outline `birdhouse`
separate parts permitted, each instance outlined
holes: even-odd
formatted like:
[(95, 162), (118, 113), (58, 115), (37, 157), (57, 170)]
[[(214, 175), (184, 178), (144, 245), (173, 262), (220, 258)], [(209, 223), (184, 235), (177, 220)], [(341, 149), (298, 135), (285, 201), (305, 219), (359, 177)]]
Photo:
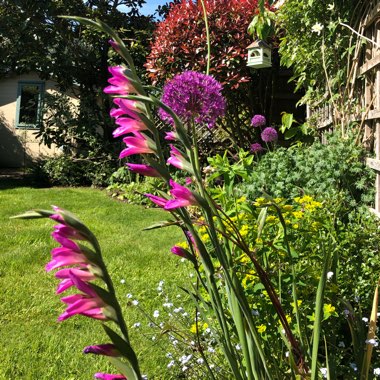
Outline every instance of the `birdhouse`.
[(247, 66), (253, 68), (266, 68), (272, 66), (271, 61), (271, 49), (268, 44), (261, 40), (256, 40), (251, 44), (247, 47), (248, 51), (248, 59)]

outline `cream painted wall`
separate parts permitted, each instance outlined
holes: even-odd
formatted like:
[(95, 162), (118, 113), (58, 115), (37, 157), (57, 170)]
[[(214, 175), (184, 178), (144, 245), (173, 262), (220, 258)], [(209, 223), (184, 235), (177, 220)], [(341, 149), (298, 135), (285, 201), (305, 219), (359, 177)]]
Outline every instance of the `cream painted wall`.
[[(46, 145), (40, 143), (39, 139), (35, 136), (36, 130), (30, 129), (22, 129), (16, 128), (17, 97), (18, 85), (18, 81), (41, 81), (37, 74), (16, 75), (0, 80), (0, 167), (21, 167), (28, 166), (33, 159), (59, 154), (59, 150), (56, 146), (49, 149)], [(45, 91), (49, 93), (58, 92), (54, 82), (50, 81), (44, 81), (45, 85)], [(73, 98), (73, 104), (77, 104), (77, 100)]]

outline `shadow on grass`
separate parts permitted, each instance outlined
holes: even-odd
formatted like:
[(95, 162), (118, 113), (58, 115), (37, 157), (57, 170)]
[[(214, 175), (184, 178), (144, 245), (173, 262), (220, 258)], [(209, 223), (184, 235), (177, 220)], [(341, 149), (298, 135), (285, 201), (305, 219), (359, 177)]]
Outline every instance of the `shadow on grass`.
[(20, 173), (9, 175), (2, 175), (0, 171), (0, 190), (6, 190), (23, 187), (40, 188), (46, 188), (51, 187), (44, 181), (42, 181), (29, 174)]

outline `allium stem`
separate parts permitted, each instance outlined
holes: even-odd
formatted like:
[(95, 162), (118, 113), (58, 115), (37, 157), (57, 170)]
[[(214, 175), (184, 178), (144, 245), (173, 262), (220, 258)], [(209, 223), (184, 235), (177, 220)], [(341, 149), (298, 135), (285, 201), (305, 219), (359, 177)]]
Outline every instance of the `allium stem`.
[(206, 32), (207, 54), (207, 61), (206, 74), (209, 75), (210, 68), (211, 52), (210, 36), (209, 29), (207, 13), (207, 11), (203, 0), (200, 0), (202, 6), (204, 17), (205, 26)]

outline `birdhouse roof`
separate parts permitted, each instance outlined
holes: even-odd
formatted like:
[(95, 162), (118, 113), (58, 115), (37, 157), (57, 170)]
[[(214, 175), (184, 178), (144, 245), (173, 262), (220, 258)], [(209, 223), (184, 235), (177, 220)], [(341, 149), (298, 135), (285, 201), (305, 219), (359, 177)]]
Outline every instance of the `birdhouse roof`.
[(261, 40), (256, 40), (247, 47), (248, 48), (262, 47), (264, 48), (271, 49), (271, 48), (265, 41)]

